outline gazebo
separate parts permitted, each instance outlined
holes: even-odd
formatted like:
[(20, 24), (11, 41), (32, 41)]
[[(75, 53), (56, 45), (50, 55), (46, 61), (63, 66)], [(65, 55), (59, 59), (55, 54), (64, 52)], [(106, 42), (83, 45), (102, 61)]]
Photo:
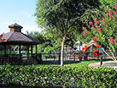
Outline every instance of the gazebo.
[(21, 30), (23, 27), (16, 23), (8, 26), (10, 28), (10, 32), (3, 34), (2, 40), (3, 39), (5, 39), (5, 41), (1, 43), (0, 44), (1, 45), (5, 46), (4, 47), (4, 56), (6, 56), (7, 54), (6, 55), (6, 50), (7, 48), (5, 47), (8, 47), (8, 58), (10, 59), (11, 55), (11, 45), (18, 45), (19, 47), (19, 56), (18, 56), (21, 60), (21, 46), (24, 45), (22, 46), (27, 46), (27, 59), (29, 59), (29, 48), (31, 48), (31, 55), (33, 58), (33, 47), (36, 46), (36, 59), (37, 57), (37, 44), (41, 44), (42, 43), (37, 40), (21, 32)]

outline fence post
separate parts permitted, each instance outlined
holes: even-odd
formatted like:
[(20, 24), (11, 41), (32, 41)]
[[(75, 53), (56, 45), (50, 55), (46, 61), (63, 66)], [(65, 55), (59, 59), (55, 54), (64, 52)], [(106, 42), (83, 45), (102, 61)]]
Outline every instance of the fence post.
[(99, 54), (98, 52), (97, 58), (99, 61)]
[(82, 56), (79, 56), (79, 60), (82, 61)]
[(75, 52), (74, 54), (74, 62), (75, 60)]
[(58, 57), (59, 61), (58, 59), (60, 65), (60, 53), (59, 53)]
[(102, 56), (100, 59), (100, 66), (102, 66)]

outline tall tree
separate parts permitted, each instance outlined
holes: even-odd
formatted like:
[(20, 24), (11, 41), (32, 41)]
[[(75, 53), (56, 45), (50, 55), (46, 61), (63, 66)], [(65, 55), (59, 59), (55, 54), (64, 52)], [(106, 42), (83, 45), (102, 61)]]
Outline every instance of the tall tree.
[(43, 43), (43, 41), (44, 43), (46, 38), (45, 37), (44, 38), (42, 34), (36, 31), (34, 32), (30, 32), (26, 31), (26, 34), (38, 40)]
[(54, 31), (54, 35), (55, 34), (58, 36), (56, 37), (60, 37), (62, 38), (61, 45), (61, 66), (63, 66), (63, 55), (64, 45), (66, 38), (70, 35), (72, 36), (73, 33), (72, 32), (76, 30), (75, 26), (77, 27), (78, 31), (82, 31), (81, 28), (82, 26), (81, 17), (87, 9), (93, 10), (91, 9), (99, 8), (99, 4), (101, 4), (96, 0), (38, 0), (37, 5), (36, 12), (35, 14), (37, 18), (37, 22), (40, 26), (46, 28), (44, 29), (48, 29)]
[[(43, 32), (40, 33), (36, 31), (34, 32), (28, 32), (27, 30), (27, 35), (28, 35), (40, 41), (42, 44), (38, 45), (38, 49), (39, 47), (38, 52), (41, 52), (41, 49), (44, 48), (44, 50), (46, 53), (48, 49), (49, 51), (51, 46), (52, 46), (51, 39), (50, 41), (51, 37), (46, 35), (48, 33), (43, 34)], [(48, 48), (49, 46), (49, 50)], [(52, 48), (51, 47), (51, 49), (52, 49)]]

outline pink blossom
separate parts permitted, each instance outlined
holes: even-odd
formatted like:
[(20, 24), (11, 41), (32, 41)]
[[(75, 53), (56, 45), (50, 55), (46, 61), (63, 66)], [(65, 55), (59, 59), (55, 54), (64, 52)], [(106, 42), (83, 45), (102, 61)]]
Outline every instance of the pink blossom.
[(109, 40), (109, 41), (113, 40), (112, 36)]
[(83, 35), (86, 36), (87, 31), (85, 31), (84, 30)]
[(83, 30), (88, 28), (86, 28), (86, 27), (82, 27)]
[(92, 26), (91, 29), (94, 29), (94, 26)]
[(105, 11), (106, 12), (109, 10), (106, 8)]
[(115, 3), (115, 6), (117, 6), (117, 3)]
[(116, 11), (117, 9), (117, 4), (115, 7)]
[(90, 20), (89, 25), (93, 25), (93, 21), (92, 23)]
[(112, 14), (108, 16), (111, 18), (112, 16)]
[(115, 39), (114, 41), (112, 37), (108, 40), (113, 43), (115, 42)]
[(105, 19), (104, 18), (100, 21), (103, 22)]
[(1, 39), (1, 43), (5, 41), (5, 39)]
[(103, 26), (103, 23), (100, 25)]
[(93, 42), (94, 44), (96, 40), (96, 38), (92, 38)]
[(100, 31), (101, 31), (101, 27), (100, 26), (96, 26), (97, 30)]
[(109, 10), (109, 15), (112, 15), (113, 10)]
[(94, 22), (98, 21), (97, 20), (96, 16), (94, 19)]
[(94, 23), (97, 24), (100, 22), (98, 21), (96, 22)]
[(3, 37), (3, 34), (1, 34), (0, 37)]
[(83, 35), (86, 36), (86, 32), (83, 32)]
[(114, 14), (117, 14), (117, 12), (114, 12)]
[(112, 15), (113, 10), (109, 10), (109, 16), (111, 19)]
[(116, 41), (113, 40), (110, 42), (114, 43)]
[(107, 15), (109, 14), (105, 14), (105, 18)]
[(97, 39), (97, 36), (95, 36), (95, 39)]

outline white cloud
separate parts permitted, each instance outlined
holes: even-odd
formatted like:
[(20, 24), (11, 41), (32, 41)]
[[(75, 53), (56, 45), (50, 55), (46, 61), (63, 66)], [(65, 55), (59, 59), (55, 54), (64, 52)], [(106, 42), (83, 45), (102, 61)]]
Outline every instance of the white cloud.
[(22, 32), (25, 33), (26, 31), (31, 32), (36, 31), (41, 32), (42, 29), (40, 28), (36, 25), (23, 25), (23, 27)]
[(32, 17), (33, 15), (27, 12), (24, 12), (24, 15), (28, 17)]

